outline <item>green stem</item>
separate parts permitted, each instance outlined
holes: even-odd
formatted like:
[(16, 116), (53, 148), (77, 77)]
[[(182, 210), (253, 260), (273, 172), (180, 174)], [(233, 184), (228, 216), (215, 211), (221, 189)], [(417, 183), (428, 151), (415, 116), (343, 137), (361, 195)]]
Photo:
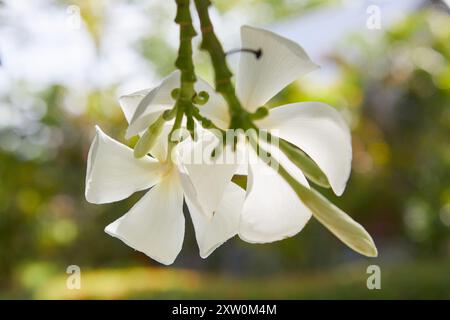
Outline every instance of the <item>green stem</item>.
[(213, 25), (210, 18), (208, 9), (211, 4), (210, 0), (194, 0), (198, 15), (200, 20), (202, 36), (201, 49), (207, 51), (210, 56), (215, 75), (215, 87), (217, 92), (221, 94), (228, 104), (231, 118), (230, 128), (240, 128), (247, 129), (253, 126), (251, 122), (250, 115), (242, 106), (236, 94), (235, 89), (231, 81), (233, 75), (228, 66), (226, 59), (226, 55), (220, 42), (215, 34)]
[[(232, 74), (226, 62), (226, 55), (220, 42), (214, 32), (214, 28), (210, 19), (208, 9), (211, 4), (210, 0), (194, 0), (201, 24), (202, 36), (201, 48), (209, 53), (215, 73), (215, 81), (216, 91), (220, 93), (228, 103), (231, 120), (230, 128), (247, 130), (252, 129), (258, 130), (257, 126), (253, 123), (253, 119), (258, 119), (267, 116), (268, 112), (266, 108), (260, 108), (253, 114), (246, 111), (242, 106), (236, 94), (235, 89), (231, 81)], [(314, 162), (310, 161), (306, 156), (300, 157), (300, 150), (297, 152), (287, 144), (282, 141), (280, 146), (282, 150), (294, 163), (307, 172), (309, 178), (312, 178), (314, 182), (322, 186), (329, 187), (326, 177)]]
[(193, 114), (194, 104), (193, 106), (192, 100), (196, 93), (194, 87), (196, 80), (195, 70), (192, 56), (193, 52), (192, 47), (192, 38), (197, 35), (193, 26), (190, 10), (190, 0), (176, 0), (177, 12), (175, 22), (179, 25), (180, 33), (180, 43), (177, 58), (174, 65), (179, 69), (181, 74), (180, 81), (180, 88), (175, 105), (176, 113), (176, 119), (173, 127), (169, 135), (169, 156), (171, 150), (176, 143), (172, 141), (171, 137), (173, 132), (181, 127), (183, 116), (186, 115), (187, 121), (187, 128), (192, 134), (194, 129)]

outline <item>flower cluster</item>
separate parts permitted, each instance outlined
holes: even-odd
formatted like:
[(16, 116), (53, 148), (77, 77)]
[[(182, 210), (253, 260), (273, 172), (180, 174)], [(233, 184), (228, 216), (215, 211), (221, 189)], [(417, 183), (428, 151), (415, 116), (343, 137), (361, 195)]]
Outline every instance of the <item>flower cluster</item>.
[[(255, 243), (267, 243), (293, 236), (300, 232), (309, 220), (313, 216), (352, 249), (367, 256), (377, 256), (377, 250), (369, 234), (357, 223), (314, 190), (309, 182), (331, 188), (337, 196), (343, 194), (351, 169), (352, 149), (349, 128), (336, 109), (323, 103), (315, 102), (295, 103), (268, 109), (264, 105), (289, 83), (318, 68), (298, 44), (266, 30), (245, 26), (241, 30), (242, 47), (257, 50), (258, 56), (245, 52), (241, 53), (236, 82), (236, 93), (244, 110), (230, 112), (228, 101), (203, 79), (196, 79), (192, 89), (194, 93), (190, 110), (192, 117), (175, 116), (184, 72), (177, 70), (164, 79), (158, 87), (133, 93), (120, 98), (120, 105), (129, 124), (126, 133), (126, 139), (139, 134), (140, 139), (134, 150), (109, 137), (99, 128), (89, 151), (86, 181), (86, 198), (89, 202), (99, 204), (119, 201), (138, 191), (150, 189), (126, 214), (106, 227), (105, 231), (135, 249), (164, 264), (173, 263), (181, 249), (185, 230), (184, 201), (191, 216), (201, 257), (205, 258), (224, 242), (237, 234), (244, 241)], [(236, 174), (248, 177), (245, 189), (231, 181)], [(249, 126), (240, 126), (239, 111), (251, 120)], [(232, 141), (223, 141), (231, 127), (234, 134)], [(268, 151), (268, 161), (262, 161), (261, 151)], [(262, 132), (266, 134), (267, 139), (261, 139)], [(223, 161), (228, 155), (233, 161)]]

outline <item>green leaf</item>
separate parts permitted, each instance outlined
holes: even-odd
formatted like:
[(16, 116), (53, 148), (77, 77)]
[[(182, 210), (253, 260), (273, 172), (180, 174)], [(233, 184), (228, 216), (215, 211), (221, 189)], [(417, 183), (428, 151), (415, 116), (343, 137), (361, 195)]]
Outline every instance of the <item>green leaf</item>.
[(282, 139), (279, 139), (279, 147), (289, 159), (291, 161), (300, 169), (309, 180), (318, 185), (326, 188), (330, 188), (329, 182), (326, 176), (313, 160), (297, 147)]

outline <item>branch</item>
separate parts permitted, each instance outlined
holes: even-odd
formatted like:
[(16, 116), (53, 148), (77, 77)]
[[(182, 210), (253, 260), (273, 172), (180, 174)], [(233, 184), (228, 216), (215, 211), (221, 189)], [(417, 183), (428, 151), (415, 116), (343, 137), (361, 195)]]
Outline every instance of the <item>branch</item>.
[(186, 115), (187, 121), (187, 128), (193, 136), (194, 127), (193, 112), (193, 105), (192, 100), (196, 93), (194, 87), (196, 80), (195, 70), (192, 56), (193, 52), (192, 47), (192, 38), (197, 35), (193, 26), (190, 10), (190, 0), (175, 0), (177, 5), (177, 12), (175, 22), (179, 25), (180, 33), (180, 43), (177, 58), (174, 65), (181, 71), (180, 83), (180, 87), (175, 105), (176, 113), (175, 123), (169, 136), (169, 145), (172, 146), (170, 137), (174, 131), (180, 128), (183, 116)]
[(211, 4), (210, 0), (194, 0), (198, 15), (200, 20), (202, 36), (201, 49), (209, 53), (214, 70), (215, 76), (215, 85), (216, 91), (222, 95), (228, 104), (231, 118), (230, 128), (242, 128), (247, 129), (253, 126), (249, 114), (242, 106), (236, 94), (235, 89), (231, 81), (233, 75), (228, 66), (226, 60), (226, 55), (220, 42), (215, 34), (213, 26), (210, 19), (208, 9)]

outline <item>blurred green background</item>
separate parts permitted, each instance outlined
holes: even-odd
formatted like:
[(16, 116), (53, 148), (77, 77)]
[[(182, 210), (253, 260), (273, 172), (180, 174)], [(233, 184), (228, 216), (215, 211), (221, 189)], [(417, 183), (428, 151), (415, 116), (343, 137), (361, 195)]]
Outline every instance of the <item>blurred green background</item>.
[[(390, 298), (450, 298), (450, 24), (448, 1), (395, 1), (245, 0), (241, 1), (217, 0), (213, 18), (226, 49), (239, 47), (239, 25), (246, 23), (274, 30), (301, 43), (322, 69), (290, 85), (269, 103), (274, 106), (295, 101), (324, 101), (338, 108), (351, 125), (353, 136), (353, 169), (346, 193), (338, 198), (326, 190), (320, 190), (364, 226), (374, 238), (380, 253), (377, 259), (366, 259), (350, 251), (314, 220), (298, 236), (268, 245), (249, 245), (234, 237), (205, 260), (199, 258), (191, 222), (187, 219), (186, 237), (182, 251), (173, 266), (164, 267), (105, 234), (102, 228), (126, 212), (138, 198), (139, 194), (121, 202), (99, 206), (87, 203), (84, 198), (84, 181), (87, 152), (97, 123), (108, 134), (124, 143), (125, 119), (117, 103), (118, 96), (156, 85), (159, 79), (173, 70), (178, 32), (172, 21), (175, 13), (173, 0), (40, 1), (0, 1), (0, 298), (50, 299), (115, 298), (361, 298), (365, 299)], [(81, 290), (66, 289), (66, 267), (77, 264), (82, 271)], [(381, 290), (368, 290), (366, 268), (373, 264), (381, 267)], [(207, 58), (202, 52), (195, 55), (199, 75), (212, 78)], [(367, 27), (367, 20), (379, 12), (381, 29)], [(235, 65), (238, 57), (230, 57), (230, 64)]]

